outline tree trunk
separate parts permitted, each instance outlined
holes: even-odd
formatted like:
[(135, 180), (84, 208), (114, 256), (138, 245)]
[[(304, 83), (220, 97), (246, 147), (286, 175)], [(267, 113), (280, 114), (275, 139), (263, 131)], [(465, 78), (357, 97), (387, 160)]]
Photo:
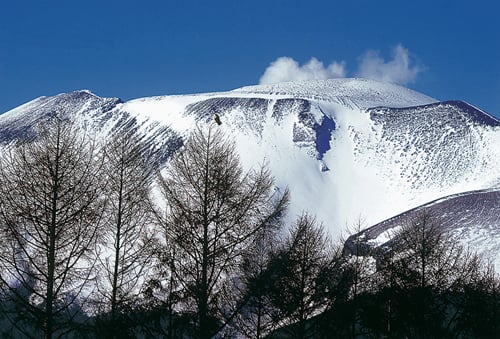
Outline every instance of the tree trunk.
[(119, 266), (120, 260), (121, 238), (122, 215), (123, 193), (123, 166), (121, 166), (119, 180), (120, 180), (118, 196), (117, 221), (116, 225), (115, 248), (115, 258), (113, 275), (112, 290), (111, 310), (111, 314), (114, 321), (116, 315), (117, 309), (117, 298), (118, 286)]
[(57, 209), (59, 185), (59, 161), (60, 131), (59, 126), (57, 126), (56, 143), (56, 156), (54, 166), (52, 192), (51, 219), (48, 232), (48, 243), (49, 243), (47, 259), (47, 277), (46, 300), (45, 299), (46, 307), (44, 337), (48, 339), (52, 338), (53, 328), (53, 314), (54, 292), (55, 266), (56, 229), (57, 223)]

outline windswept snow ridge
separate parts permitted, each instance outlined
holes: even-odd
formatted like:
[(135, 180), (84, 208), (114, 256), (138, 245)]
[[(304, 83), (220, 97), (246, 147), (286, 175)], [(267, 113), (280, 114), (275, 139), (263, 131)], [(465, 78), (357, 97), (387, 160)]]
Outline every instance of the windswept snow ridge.
[(250, 95), (257, 95), (261, 94), (277, 96), (292, 97), (297, 97), (317, 101), (326, 101), (335, 102), (349, 107), (366, 108), (379, 106), (402, 107), (421, 105), (433, 102), (437, 102), (437, 100), (398, 85), (388, 83), (384, 83), (373, 80), (356, 78), (346, 78), (344, 79), (312, 80), (280, 83), (267, 85), (249, 86), (234, 90), (233, 92)]

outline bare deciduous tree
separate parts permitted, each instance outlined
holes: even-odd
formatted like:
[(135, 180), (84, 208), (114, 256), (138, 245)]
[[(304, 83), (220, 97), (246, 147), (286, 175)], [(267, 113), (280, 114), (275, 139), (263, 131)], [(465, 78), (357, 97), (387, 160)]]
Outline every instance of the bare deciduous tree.
[[(106, 201), (106, 208), (104, 216), (102, 241), (99, 247), (100, 261), (99, 302), (104, 304), (106, 311), (110, 312), (112, 320), (121, 312), (138, 300), (144, 282), (147, 278), (148, 262), (150, 258), (151, 232), (152, 217), (150, 206), (150, 194), (155, 166), (151, 153), (146, 147), (135, 130), (131, 129), (116, 132), (109, 143), (104, 146), (103, 183), (103, 196)], [(115, 334), (117, 329), (112, 329)]]
[[(0, 221), (2, 236), (9, 247), (2, 252), (0, 276), (5, 295), (11, 296), (34, 320), (35, 327), (42, 328), (44, 338), (50, 338), (55, 334), (60, 335), (68, 329), (68, 320), (76, 316), (75, 310), (85, 296), (84, 289), (90, 288), (91, 272), (94, 263), (91, 254), (97, 235), (102, 213), (98, 181), (100, 170), (96, 161), (96, 149), (92, 140), (84, 131), (57, 116), (49, 123), (41, 128), (37, 140), (20, 142), (2, 155), (0, 171)], [(40, 336), (36, 333), (25, 331), (26, 335)]]
[(274, 284), (271, 292), (274, 305), (281, 311), (281, 318), (274, 321), (280, 321), (282, 325), (296, 324), (289, 328), (294, 332), (294, 337), (303, 338), (310, 336), (305, 322), (313, 316), (324, 309), (330, 301), (328, 293), (329, 285), (324, 283), (328, 279), (325, 273), (340, 256), (340, 251), (334, 251), (331, 243), (324, 232), (323, 226), (317, 224), (315, 218), (303, 213), (292, 227), (288, 236), (273, 260), (270, 267)]
[(350, 323), (350, 337), (355, 339), (358, 335), (358, 324), (360, 320), (360, 313), (362, 306), (358, 304), (360, 295), (374, 291), (374, 281), (373, 277), (376, 271), (375, 259), (371, 255), (366, 245), (360, 235), (363, 228), (363, 223), (362, 219), (358, 219), (355, 224), (351, 227), (349, 241), (350, 248), (349, 253), (346, 258), (348, 260), (342, 270), (348, 275), (350, 288), (349, 295), (350, 302), (346, 305), (344, 311), (345, 317)]
[(464, 279), (470, 273), (466, 268), (468, 263), (467, 259), (473, 254), (467, 252), (459, 242), (443, 229), (441, 224), (431, 214), (422, 213), (402, 224), (393, 236), (391, 252), (394, 256), (392, 260), (394, 282), (400, 286), (410, 288), (417, 287), (424, 288), (428, 286), (445, 289), (452, 285), (458, 279)]
[(451, 331), (450, 327), (460, 311), (461, 307), (456, 296), (461, 293), (461, 289), (473, 283), (475, 278), (481, 274), (482, 267), (477, 255), (465, 249), (457, 239), (443, 229), (441, 224), (430, 214), (422, 212), (401, 225), (394, 235), (387, 253), (387, 258), (381, 262), (379, 273), (383, 276), (382, 284), (388, 295), (387, 306), (387, 335), (393, 335), (399, 331), (399, 335), (419, 336), (442, 335)]
[(183, 294), (183, 303), (186, 307), (186, 311), (193, 312), (197, 337), (208, 338), (220, 331), (235, 316), (238, 307), (232, 292), (232, 286), (235, 282), (243, 253), (253, 244), (256, 234), (282, 213), (286, 205), (288, 193), (278, 196), (273, 190), (273, 179), (265, 166), (256, 171), (243, 172), (233, 144), (220, 130), (210, 127), (206, 132), (199, 128), (193, 132), (184, 149), (172, 159), (164, 175), (160, 177), (160, 184), (167, 206), (167, 217), (164, 225), (167, 238), (175, 249), (174, 266), (175, 277)]
[(272, 284), (272, 277), (270, 267), (271, 260), (279, 244), (279, 234), (282, 230), (282, 223), (277, 223), (274, 228), (270, 227), (258, 233), (252, 246), (245, 252), (241, 265), (241, 280), (242, 284), (241, 291), (244, 304), (236, 322), (238, 331), (240, 333), (246, 337), (259, 339), (265, 337), (273, 330), (277, 328), (276, 320), (276, 315), (279, 311), (272, 302), (271, 294)]

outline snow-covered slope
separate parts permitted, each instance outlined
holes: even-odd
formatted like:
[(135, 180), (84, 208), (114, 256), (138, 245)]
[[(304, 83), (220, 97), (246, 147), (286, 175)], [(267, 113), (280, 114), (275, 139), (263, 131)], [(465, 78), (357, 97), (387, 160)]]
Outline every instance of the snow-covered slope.
[(246, 94), (252, 96), (258, 94), (272, 94), (273, 96), (296, 97), (313, 100), (330, 101), (351, 107), (365, 108), (378, 106), (405, 107), (419, 105), (424, 103), (435, 102), (436, 100), (422, 94), (394, 84), (378, 82), (372, 80), (359, 78), (342, 78), (344, 79), (313, 80), (290, 82), (265, 85), (249, 86), (234, 90), (233, 93)]
[(30, 137), (36, 134), (35, 124), (53, 118), (57, 112), (75, 120), (83, 126), (89, 126), (96, 131), (100, 132), (102, 139), (123, 128), (138, 128), (142, 130), (146, 142), (156, 149), (162, 149), (165, 159), (182, 145), (182, 138), (166, 123), (151, 119), (142, 114), (134, 115), (117, 108), (123, 103), (119, 98), (102, 98), (87, 90), (61, 94), (51, 97), (41, 97), (0, 115), (0, 144), (6, 144), (14, 140), (25, 137)]
[(361, 245), (365, 253), (376, 251), (384, 248), (390, 240), (391, 236), (401, 226), (414, 220), (423, 214), (428, 214), (442, 227), (443, 231), (448, 232), (462, 241), (464, 246), (476, 251), (487, 259), (491, 259), (499, 273), (500, 269), (500, 189), (491, 189), (489, 190), (475, 191), (458, 194), (436, 200), (408, 211), (384, 221), (348, 238), (345, 244), (345, 250), (352, 251), (355, 247), (354, 243), (355, 239), (360, 239), (363, 244), (357, 244), (358, 251)]
[(116, 106), (121, 100), (117, 98), (101, 98), (87, 90), (65, 94), (61, 94), (53, 97), (41, 97), (27, 103), (3, 114), (0, 117), (0, 142), (5, 143), (15, 139), (24, 137), (35, 132), (32, 128), (39, 122), (51, 118), (55, 112), (67, 112), (71, 115), (76, 117), (80, 120), (89, 120), (93, 121), (98, 115), (107, 112)]
[(162, 149), (168, 149), (167, 156), (180, 147), (184, 139), (196, 125), (214, 124), (212, 117), (216, 112), (222, 120), (221, 129), (234, 137), (243, 164), (247, 169), (265, 163), (269, 166), (280, 188), (289, 187), (291, 191), (290, 219), (305, 210), (315, 214), (335, 236), (360, 218), (368, 226), (440, 197), (467, 191), (498, 187), (500, 183), (500, 122), (464, 102), (449, 102), (439, 103), (434, 99), (400, 86), (363, 79), (337, 79), (318, 81), (295, 82), (272, 85), (246, 87), (227, 92), (192, 95), (151, 97), (122, 102), (118, 99), (102, 99), (87, 91), (64, 94), (49, 98), (40, 98), (0, 116), (0, 141), (7, 142), (30, 130), (30, 125), (62, 107), (78, 119), (95, 127), (104, 137), (118, 128), (139, 127), (151, 144)]

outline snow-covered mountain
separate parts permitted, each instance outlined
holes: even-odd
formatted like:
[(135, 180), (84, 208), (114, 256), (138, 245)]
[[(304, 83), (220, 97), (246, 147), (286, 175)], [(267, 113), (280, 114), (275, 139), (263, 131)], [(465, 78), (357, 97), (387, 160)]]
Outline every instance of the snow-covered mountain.
[(187, 95), (150, 97), (123, 102), (118, 98), (105, 99), (86, 91), (81, 91), (36, 99), (0, 116), (0, 141), (6, 143), (24, 134), (33, 133), (32, 126), (36, 121), (47, 119), (57, 110), (64, 110), (83, 123), (92, 126), (104, 137), (118, 128), (138, 127), (152, 145), (165, 152), (166, 158), (181, 146), (184, 139), (196, 125), (214, 124), (212, 116), (216, 113), (221, 117), (223, 131), (234, 137), (244, 167), (249, 168), (266, 163), (275, 177), (278, 188), (290, 187), (291, 193), (290, 220), (305, 210), (315, 214), (335, 236), (361, 219), (367, 227), (434, 200), (459, 193), (500, 187), (500, 122), (486, 113), (464, 102), (457, 101), (439, 102), (432, 98), (400, 86), (363, 79), (336, 79), (330, 80), (297, 82), (246, 87), (227, 92)]

